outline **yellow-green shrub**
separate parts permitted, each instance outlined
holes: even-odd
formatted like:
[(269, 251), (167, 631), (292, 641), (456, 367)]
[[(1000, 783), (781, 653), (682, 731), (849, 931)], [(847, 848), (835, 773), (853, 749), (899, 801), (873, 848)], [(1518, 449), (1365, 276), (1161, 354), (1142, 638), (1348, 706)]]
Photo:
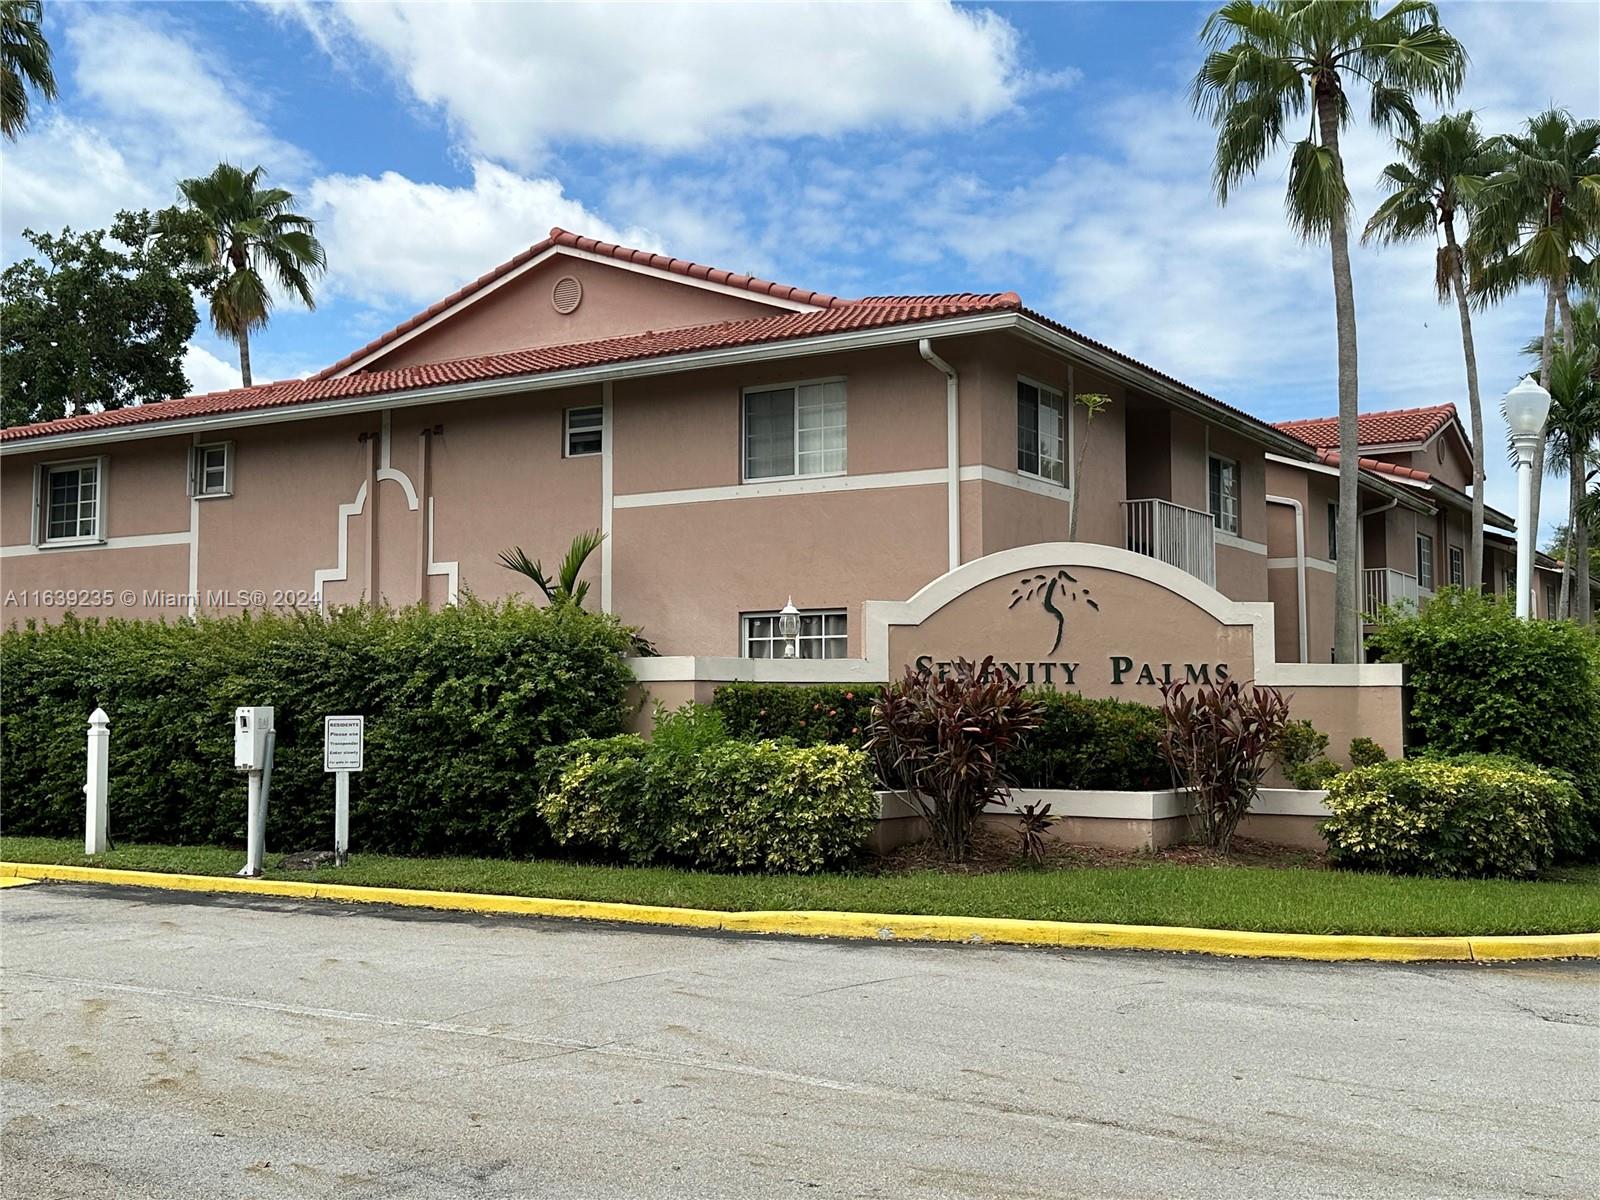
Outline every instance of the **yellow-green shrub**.
[(1404, 874), (1452, 876), (1530, 876), (1553, 858), (1558, 829), (1579, 801), (1574, 786), (1552, 773), (1507, 759), (1476, 756), (1461, 759), (1427, 758), (1386, 762), (1354, 769), (1330, 781), (1326, 803), (1332, 814), (1322, 826), (1332, 861), (1339, 865)]

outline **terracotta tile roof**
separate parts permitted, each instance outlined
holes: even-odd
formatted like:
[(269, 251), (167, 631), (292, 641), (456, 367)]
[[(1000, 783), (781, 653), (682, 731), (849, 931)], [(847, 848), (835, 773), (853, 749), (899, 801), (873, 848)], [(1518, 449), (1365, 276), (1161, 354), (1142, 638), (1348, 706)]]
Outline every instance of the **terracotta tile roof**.
[[(1427, 471), (1411, 468), (1381, 460), (1360, 456), (1357, 461), (1361, 469), (1425, 483), (1432, 482), (1432, 475)], [(1329, 465), (1338, 466), (1341, 457), (1336, 450), (1317, 449), (1318, 460)]]
[(553, 227), (547, 237), (316, 374), (315, 378), (327, 378), (352, 365), (554, 247), (561, 246), (611, 258), (780, 299), (827, 308), (853, 303), (835, 296), (773, 282), (656, 253), (609, 243)]
[(870, 304), (847, 303), (810, 312), (784, 312), (765, 317), (489, 355), (330, 378), (290, 380), (0, 429), (0, 440), (11, 441), (86, 430), (107, 429), (194, 417), (266, 409), (351, 397), (394, 393), (453, 384), (525, 376), (716, 349), (737, 347), (967, 315), (1019, 310), (1019, 301), (1014, 292), (950, 297), (903, 297)]
[[(1358, 415), (1358, 445), (1365, 446), (1425, 442), (1457, 414), (1453, 403), (1421, 408), (1364, 413)], [(1337, 417), (1323, 417), (1277, 423), (1277, 428), (1317, 448), (1337, 449), (1339, 442)]]

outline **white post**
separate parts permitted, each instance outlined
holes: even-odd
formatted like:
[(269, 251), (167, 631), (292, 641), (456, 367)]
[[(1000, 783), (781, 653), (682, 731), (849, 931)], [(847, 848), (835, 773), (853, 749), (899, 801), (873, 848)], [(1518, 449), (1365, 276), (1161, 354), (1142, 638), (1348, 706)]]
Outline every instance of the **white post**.
[(1534, 548), (1534, 532), (1532, 528), (1532, 462), (1533, 452), (1532, 439), (1528, 439), (1529, 443), (1525, 448), (1521, 437), (1515, 439), (1518, 481), (1517, 554), (1517, 583), (1516, 614), (1518, 618), (1527, 619), (1531, 616), (1531, 591)]
[(340, 770), (336, 772), (336, 803), (334, 841), (335, 865), (341, 867), (347, 864), (349, 839), (349, 789), (350, 771)]
[(247, 830), (247, 861), (244, 868), (239, 874), (246, 877), (259, 877), (263, 872), (264, 848), (264, 814), (262, 802), (262, 771), (252, 770), (248, 773)]
[(91, 715), (88, 722), (86, 757), (86, 781), (83, 789), (86, 800), (85, 855), (94, 855), (106, 852), (109, 848), (108, 825), (109, 718), (103, 708), (97, 707)]

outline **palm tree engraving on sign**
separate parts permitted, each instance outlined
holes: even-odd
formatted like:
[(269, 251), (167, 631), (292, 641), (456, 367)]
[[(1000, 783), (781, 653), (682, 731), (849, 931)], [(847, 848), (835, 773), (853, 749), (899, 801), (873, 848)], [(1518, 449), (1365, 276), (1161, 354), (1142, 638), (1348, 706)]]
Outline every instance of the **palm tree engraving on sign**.
[(1057, 629), (1050, 654), (1054, 655), (1059, 650), (1065, 631), (1066, 615), (1057, 604), (1058, 600), (1065, 599), (1070, 603), (1078, 602), (1080, 595), (1089, 608), (1099, 611), (1099, 604), (1091, 598), (1089, 589), (1079, 585), (1077, 580), (1065, 569), (1058, 569), (1052, 574), (1041, 574), (1024, 577), (1012, 591), (1013, 598), (1007, 611), (1022, 603), (1030, 603), (1037, 597), (1043, 609), (1054, 617)]

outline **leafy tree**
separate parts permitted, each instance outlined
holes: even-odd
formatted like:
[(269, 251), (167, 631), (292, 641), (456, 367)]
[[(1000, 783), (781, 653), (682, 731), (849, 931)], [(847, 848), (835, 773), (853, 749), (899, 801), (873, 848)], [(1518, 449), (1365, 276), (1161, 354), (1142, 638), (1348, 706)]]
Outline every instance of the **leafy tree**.
[(1472, 528), (1465, 576), (1477, 588), (1482, 578), (1484, 510), (1484, 433), (1477, 364), (1465, 275), (1465, 254), (1457, 235), (1456, 219), (1470, 214), (1473, 201), (1500, 163), (1479, 131), (1475, 115), (1470, 111), (1442, 117), (1396, 140), (1403, 159), (1386, 166), (1379, 182), (1391, 193), (1368, 222), (1362, 237), (1387, 242), (1443, 238), (1436, 252), (1434, 284), (1439, 302), (1455, 299), (1461, 330), (1470, 414), (1472, 445)]
[[(1503, 169), (1495, 173), (1481, 193), (1468, 247), (1472, 291), (1481, 302), (1498, 300), (1527, 284), (1541, 285), (1546, 293), (1545, 325), (1541, 348), (1540, 384), (1550, 387), (1555, 323), (1559, 314), (1566, 346), (1577, 346), (1569, 289), (1573, 281), (1582, 282), (1594, 271), (1577, 253), (1586, 246), (1592, 251), (1600, 234), (1600, 121), (1576, 121), (1568, 111), (1552, 107), (1527, 120), (1522, 133), (1495, 138), (1495, 150), (1506, 158)], [(1533, 524), (1537, 528), (1546, 448), (1538, 446), (1533, 467)]]
[[(1277, 149), (1287, 143), (1290, 121), (1310, 118), (1305, 136), (1291, 145), (1286, 204), (1290, 225), (1307, 240), (1325, 240), (1330, 248), (1337, 328), (1340, 467), (1338, 542), (1357, 545), (1357, 443), (1358, 382), (1356, 320), (1348, 241), (1349, 195), (1340, 148), (1340, 135), (1354, 117), (1347, 82), (1362, 82), (1369, 92), (1369, 120), (1378, 127), (1414, 131), (1418, 125), (1414, 96), (1445, 102), (1454, 96), (1464, 77), (1467, 55), (1457, 40), (1439, 25), (1436, 6), (1423, 0), (1401, 0), (1382, 12), (1369, 0), (1232, 0), (1207, 17), (1200, 37), (1210, 50), (1192, 84), (1193, 106), (1219, 130), (1212, 178), (1221, 203)], [(1355, 555), (1340, 555), (1337, 566), (1335, 648), (1337, 661), (1357, 660), (1360, 601)]]
[(252, 386), (249, 340), (250, 331), (266, 327), (271, 314), (273, 285), (298, 297), (309, 310), (315, 308), (311, 279), (326, 269), (326, 253), (315, 235), (315, 221), (293, 210), (294, 194), (281, 188), (262, 187), (266, 172), (259, 166), (247, 171), (224, 161), (207, 177), (182, 180), (178, 187), (190, 209), (202, 219), (200, 234), (190, 243), (190, 258), (197, 264), (218, 269), (218, 281), (209, 293), (214, 329), (239, 345), (242, 384)]
[(182, 368), (183, 350), (198, 321), (191, 289), (204, 286), (209, 276), (188, 266), (172, 223), (183, 219), (171, 210), (157, 215), (147, 211), (119, 213), (110, 229), (77, 234), (66, 228), (56, 235), (25, 231), (23, 235), (38, 254), (7, 267), (0, 278), (0, 420), (7, 426), (68, 416), (94, 406), (108, 409), (163, 400), (189, 390)]
[(27, 126), (31, 113), (30, 87), (46, 100), (55, 100), (57, 93), (50, 47), (42, 32), (42, 4), (37, 0), (0, 0), (0, 131), (7, 140), (15, 141)]

